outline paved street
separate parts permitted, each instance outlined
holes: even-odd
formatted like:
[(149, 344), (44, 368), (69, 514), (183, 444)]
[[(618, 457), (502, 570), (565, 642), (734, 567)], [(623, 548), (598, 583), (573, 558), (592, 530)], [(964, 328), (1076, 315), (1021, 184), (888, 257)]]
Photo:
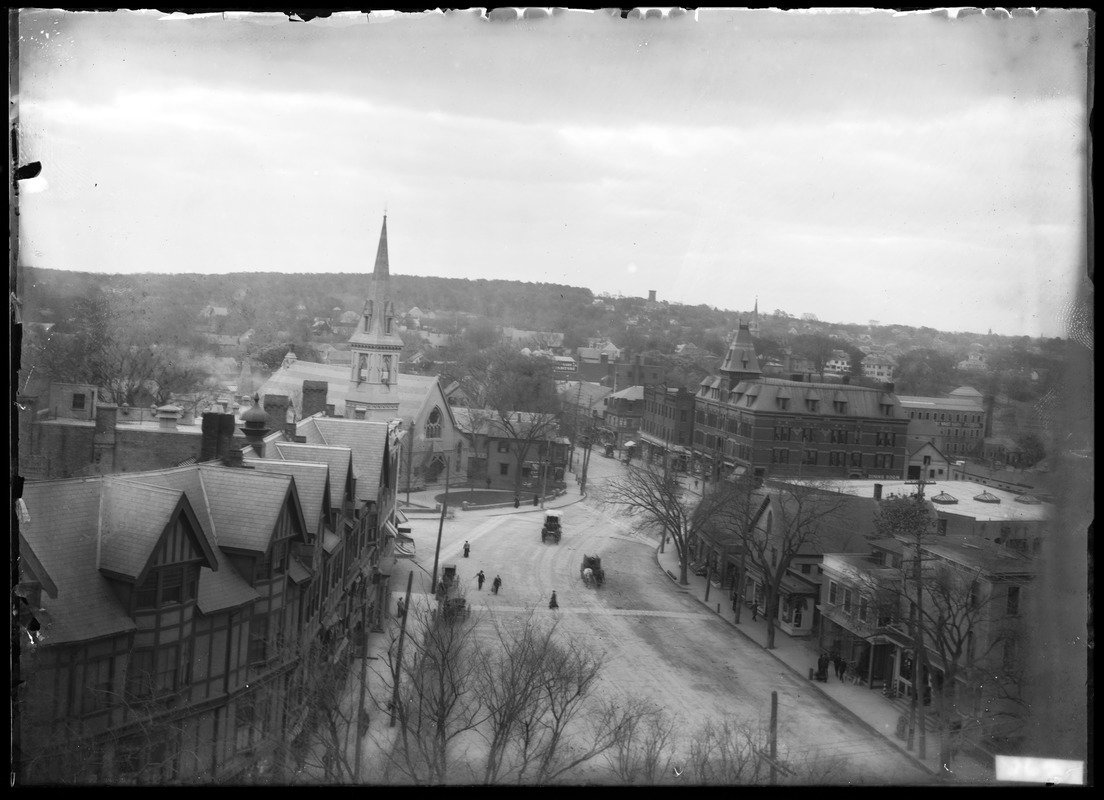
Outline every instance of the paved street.
[[(846, 760), (864, 780), (874, 783), (919, 783), (932, 778), (891, 743), (816, 690), (806, 680), (673, 583), (656, 561), (656, 541), (632, 532), (629, 520), (589, 498), (579, 503), (578, 487), (569, 481), (569, 494), (550, 504), (562, 508), (564, 536), (558, 545), (540, 542), (543, 512), (536, 508), (460, 511), (444, 524), (440, 564), (457, 564), (462, 586), (474, 612), (491, 615), (534, 613), (559, 616), (563, 632), (574, 640), (589, 642), (608, 657), (603, 690), (645, 696), (678, 717), (687, 729), (729, 715), (764, 727), (769, 719), (771, 691), (779, 692), (779, 753), (790, 762), (810, 758)], [(414, 593), (428, 596), (438, 524), (436, 517), (411, 518), (418, 554), (416, 561), (400, 561), (392, 578), (393, 601), (399, 597), (411, 568), (415, 571)], [(607, 579), (602, 589), (585, 588), (579, 575), (583, 553), (601, 556)], [(594, 490), (621, 465), (596, 455), (592, 458), (588, 484)], [(504, 584), (498, 596), (489, 591), (494, 575), (500, 575)], [(557, 591), (559, 611), (547, 610), (551, 591)], [(488, 582), (480, 592), (474, 577), (481, 568)], [(471, 558), (461, 557), (464, 540), (471, 544)]]

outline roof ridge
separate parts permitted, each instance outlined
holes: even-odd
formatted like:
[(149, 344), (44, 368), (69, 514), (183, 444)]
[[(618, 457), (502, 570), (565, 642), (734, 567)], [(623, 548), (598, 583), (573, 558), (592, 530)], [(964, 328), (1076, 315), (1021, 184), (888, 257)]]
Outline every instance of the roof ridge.
[(197, 470), (198, 474), (204, 505), (206, 515), (209, 521), (212, 536), (217, 547), (218, 544), (218, 534), (215, 523), (214, 514), (211, 513), (211, 507), (205, 483), (204, 470)]

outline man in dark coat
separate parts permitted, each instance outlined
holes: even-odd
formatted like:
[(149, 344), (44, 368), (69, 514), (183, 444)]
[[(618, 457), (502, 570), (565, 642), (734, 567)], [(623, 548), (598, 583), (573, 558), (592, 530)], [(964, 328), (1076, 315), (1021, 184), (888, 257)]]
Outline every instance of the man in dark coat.
[(468, 558), (470, 551), (470, 546), (468, 541), (465, 541), (463, 547), (463, 554), (464, 558)]
[(845, 662), (841, 654), (836, 653), (833, 659), (834, 668), (837, 679), (843, 679), (843, 672), (845, 668)]
[(482, 570), (477, 573), (478, 589), (481, 590), (485, 580), (485, 576)]
[(554, 610), (558, 609), (558, 603), (555, 590), (553, 592), (549, 604), (549, 609)]
[(520, 497), (516, 495), (515, 494), (514, 506), (515, 508), (519, 508), (520, 504)]
[(539, 505), (539, 496), (536, 494), (534, 494), (533, 502), (533, 506), (535, 507)]
[(818, 659), (817, 666), (818, 664), (818, 679), (827, 683), (829, 659), (826, 653), (822, 653)]
[(492, 592), (497, 595), (502, 584), (501, 578), (497, 574), (492, 583)]

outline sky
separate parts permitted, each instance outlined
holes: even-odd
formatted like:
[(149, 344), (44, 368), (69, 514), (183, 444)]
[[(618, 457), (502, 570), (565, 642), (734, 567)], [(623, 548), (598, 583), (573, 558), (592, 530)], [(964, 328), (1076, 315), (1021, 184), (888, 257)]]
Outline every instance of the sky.
[(138, 12), (20, 12), (19, 160), (43, 162), (41, 176), (20, 186), (20, 264), (101, 273), (370, 272), (385, 211), (392, 274), (517, 280), (587, 287), (591, 291), (736, 310), (784, 311), (832, 322), (897, 324), (1008, 335), (1066, 336), (1066, 321), (1086, 280), (1089, 12), (1048, 10), (1022, 17), (919, 13), (705, 9), (666, 19), (625, 19), (571, 10), (547, 18), (491, 21), (473, 12), (345, 15), (305, 22), (259, 14), (185, 16)]

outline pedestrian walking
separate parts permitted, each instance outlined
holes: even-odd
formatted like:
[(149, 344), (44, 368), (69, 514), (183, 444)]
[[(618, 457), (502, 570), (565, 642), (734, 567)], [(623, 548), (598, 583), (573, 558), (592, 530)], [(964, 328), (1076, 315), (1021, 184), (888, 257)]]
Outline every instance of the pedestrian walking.
[(837, 653), (833, 658), (834, 669), (837, 679), (842, 679), (844, 669), (845, 671), (846, 666), (845, 662), (841, 654)]
[(477, 573), (478, 589), (481, 590), (483, 585), (485, 581), (485, 577), (484, 572), (481, 570)]
[(492, 592), (497, 595), (502, 585), (502, 580), (497, 574), (492, 583)]
[(400, 619), (404, 616), (405, 608), (405, 603), (404, 598), (400, 597), (397, 603), (397, 615)]
[(828, 676), (828, 668), (830, 661), (826, 653), (822, 653), (818, 659), (817, 665), (818, 669), (817, 675), (819, 680), (823, 682), (827, 682)]
[(514, 505), (515, 508), (519, 508), (520, 504), (520, 498), (517, 494), (516, 496), (515, 494)]
[(536, 507), (539, 505), (539, 496), (536, 494), (534, 494), (533, 501), (533, 506)]
[(752, 607), (752, 621), (756, 621), (758, 614), (758, 604), (753, 602)]
[(468, 558), (470, 553), (470, 546), (468, 541), (465, 541), (463, 548), (463, 554), (464, 558)]
[(559, 608), (558, 603), (556, 593), (557, 592), (553, 591), (551, 597), (549, 604), (549, 610), (555, 610)]

